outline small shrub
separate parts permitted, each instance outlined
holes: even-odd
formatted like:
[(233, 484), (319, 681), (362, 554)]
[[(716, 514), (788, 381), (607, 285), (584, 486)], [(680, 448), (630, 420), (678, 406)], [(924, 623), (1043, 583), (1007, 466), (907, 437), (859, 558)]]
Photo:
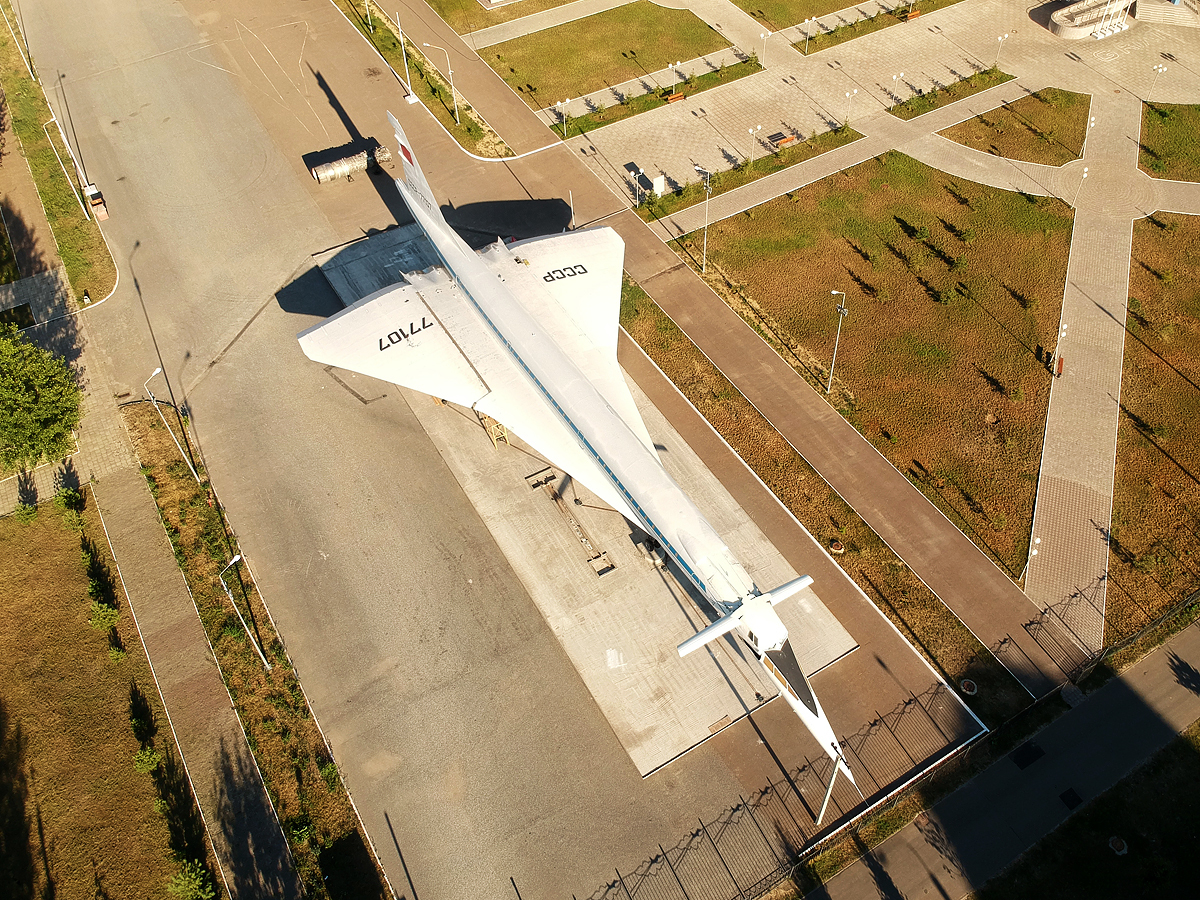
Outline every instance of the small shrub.
[(157, 750), (151, 747), (145, 747), (138, 750), (134, 755), (134, 767), (137, 772), (141, 774), (149, 774), (153, 772), (161, 765), (162, 759), (161, 753)]
[(216, 892), (207, 869), (198, 861), (190, 860), (184, 862), (178, 873), (169, 880), (167, 886), (168, 893), (179, 900), (214, 900)]
[(119, 647), (110, 646), (108, 650), (108, 654), (111, 661), (116, 662), (121, 662), (126, 658), (127, 654), (125, 650)]
[(20, 524), (25, 525), (29, 524), (36, 518), (38, 510), (36, 504), (31, 504), (22, 502), (18, 502), (13, 513), (14, 517)]
[(99, 631), (108, 631), (114, 627), (119, 619), (119, 611), (115, 608), (106, 604), (93, 600), (91, 606), (91, 611), (89, 622), (93, 628)]
[(338, 772), (336, 764), (332, 761), (320, 766), (319, 772), (330, 791), (335, 791), (338, 780)]

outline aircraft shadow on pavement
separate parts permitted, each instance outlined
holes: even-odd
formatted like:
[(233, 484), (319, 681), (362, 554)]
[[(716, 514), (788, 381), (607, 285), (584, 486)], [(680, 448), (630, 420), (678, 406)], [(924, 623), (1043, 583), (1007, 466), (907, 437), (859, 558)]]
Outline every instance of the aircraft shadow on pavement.
[(560, 198), (542, 200), (505, 200), (476, 202), (457, 207), (446, 203), (440, 208), (447, 221), (467, 243), (476, 249), (480, 249), (500, 237), (506, 241), (513, 237), (519, 240), (564, 232), (571, 224), (571, 207)]
[(341, 310), (343, 306), (338, 297), (317, 266), (313, 264), (308, 266), (296, 277), (276, 293), (276, 299), (281, 309), (287, 312), (305, 316), (328, 317)]

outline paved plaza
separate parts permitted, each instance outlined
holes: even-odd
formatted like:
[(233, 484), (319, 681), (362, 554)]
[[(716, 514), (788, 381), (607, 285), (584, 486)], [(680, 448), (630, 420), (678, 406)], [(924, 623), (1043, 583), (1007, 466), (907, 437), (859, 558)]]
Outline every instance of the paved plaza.
[[(576, 224), (610, 223), (627, 241), (627, 270), (1035, 697), (1053, 691), (1076, 660), (1101, 645), (1132, 222), (1159, 209), (1200, 215), (1200, 185), (1153, 180), (1136, 168), (1142, 101), (1200, 102), (1200, 31), (1141, 23), (1105, 42), (1054, 39), (1016, 0), (971, 0), (807, 57), (792, 49), (796, 27), (762, 41), (763, 25), (726, 0), (675, 0), (727, 37), (730, 49), (690, 65), (711, 67), (758, 53), (763, 72), (562, 143), (546, 127), (554, 114), (530, 110), (475, 51), (617, 5), (613, 0), (582, 0), (460, 38), (420, 0), (384, 0), (414, 40), (446, 46), (460, 92), (522, 158), (492, 164), (466, 160), (387, 80), (339, 13), (276, 0), (243, 24), (232, 1), (204, 19), (171, 21), (169, 37), (110, 12), (75, 22), (52, 44), (49, 13), (31, 18), (35, 52), (92, 80), (79, 83), (81, 138), (115, 211), (107, 226), (124, 282), (112, 301), (80, 316), (62, 315), (61, 285), (51, 265), (13, 289), (33, 298), (40, 329), (74, 345), (87, 392), (73, 473), (95, 480), (134, 610), (149, 621), (151, 663), (183, 674), (163, 686), (168, 707), (198, 716), (179, 744), (200, 767), (235, 730), (181, 584), (111, 399), (136, 396), (158, 353), (196, 414), (196, 432), (322, 720), (398, 891), (440, 896), (466, 875), (479, 884), (568, 887), (560, 866), (571, 860), (588, 878), (636, 860), (654, 842), (667, 840), (781, 769), (772, 741), (803, 757), (792, 739), (728, 729), (658, 781), (640, 782), (522, 589), (404, 403), (351, 397), (300, 360), (291, 335), (330, 306), (306, 286), (307, 255), (403, 216), (366, 178), (340, 192), (308, 185), (302, 151), (367, 134), (390, 140), (382, 112), (390, 104), (430, 158), (429, 179), (455, 210), (482, 197), (572, 201)], [(894, 148), (963, 179), (1073, 203), (1076, 215), (1057, 352), (1065, 371), (1052, 385), (1026, 588), (1023, 593), (754, 333), (664, 243), (703, 226), (704, 208), (695, 206), (648, 226), (634, 216), (629, 164), (677, 185), (767, 151), (747, 130), (811, 135), (849, 121), (861, 140), (711, 200), (712, 220), (733, 215)], [(937, 137), (944, 128), (1050, 85), (1091, 95), (1094, 120), (1082, 159), (1057, 167), (1011, 162)], [(1041, 807), (1036, 823), (956, 881), (937, 881), (921, 822), (892, 839), (914, 861), (893, 879), (909, 895), (975, 886), (1064, 815)], [(1008, 34), (1000, 64), (1015, 80), (906, 123), (885, 112), (896, 101), (992, 66), (999, 34)], [(1130, 723), (1146, 708), (1161, 721), (1120, 762), (1127, 769), (1194, 713), (1155, 694), (1165, 675), (1125, 693)], [(236, 894), (292, 893), (277, 830), (259, 805), (260, 860)], [(849, 589), (831, 608), (864, 647), (904, 642), (862, 612), (867, 601)], [(830, 697), (844, 709), (887, 682), (856, 653)], [(863, 897), (880, 888), (879, 865), (891, 869), (890, 848), (828, 886), (830, 896)], [(394, 627), (398, 609), (442, 632), (451, 629), (488, 650), (468, 660), (442, 641)], [(62, 467), (46, 466), (27, 484), (0, 481), (0, 512), (13, 508), (22, 490), (50, 496)], [(156, 130), (125, 99), (132, 89), (179, 120)], [(898, 698), (921, 678), (938, 681), (915, 657), (909, 671), (888, 670)], [(792, 561), (799, 525), (784, 521), (767, 534)], [(765, 520), (779, 516), (755, 486), (735, 498)], [(211, 769), (192, 773), (207, 814), (220, 787)], [(231, 148), (211, 157), (176, 155), (180, 127), (193, 145)], [(1087, 799), (1126, 769), (1116, 766), (1103, 778), (1073, 783)], [(874, 1), (822, 18), (823, 27), (875, 11)], [(461, 595), (468, 574), (496, 592), (476, 602)], [(967, 860), (989, 833), (952, 833)], [(881, 793), (914, 764), (901, 759), (875, 781)], [(268, 68), (288, 52), (310, 63), (308, 72)], [(635, 91), (672, 81), (668, 70), (617, 89)], [(183, 696), (193, 677), (206, 684), (207, 706)], [(1101, 715), (1079, 733), (1098, 741), (1110, 726)], [(552, 842), (561, 856), (551, 875), (538, 855)], [(571, 101), (572, 116), (605, 99), (602, 92)], [(410, 585), (415, 571), (421, 586), (399, 597), (381, 584)], [(439, 681), (449, 652), (463, 676)], [(1151, 67), (1166, 57), (1171, 75), (1155, 82)], [(834, 797), (843, 813), (857, 802), (848, 789)], [(125, 566), (145, 546), (157, 562)], [(188, 648), (165, 640), (191, 626)], [(90, 48), (130, 46), (118, 59)], [(473, 703), (485, 693), (494, 698), (482, 717)], [(1194, 634), (1176, 649), (1194, 661)], [(694, 422), (687, 443), (711, 439)], [(395, 704), (427, 729), (408, 729)], [(426, 531), (414, 528), (410, 509), (426, 517)], [(570, 722), (547, 711), (582, 709)], [(377, 484), (346, 472), (378, 471)], [(942, 823), (963, 819), (951, 802)]]

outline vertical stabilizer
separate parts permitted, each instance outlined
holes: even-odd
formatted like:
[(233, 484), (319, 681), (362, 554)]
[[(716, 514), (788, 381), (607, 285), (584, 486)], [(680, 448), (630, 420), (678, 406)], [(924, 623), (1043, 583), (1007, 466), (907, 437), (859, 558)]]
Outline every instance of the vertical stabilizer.
[(401, 192), (404, 196), (409, 197), (421, 205), (424, 211), (436, 221), (444, 223), (444, 218), (434, 198), (428, 183), (416, 160), (415, 154), (401, 126), (392, 114), (388, 111), (388, 118), (393, 128), (399, 147), (399, 152), (404, 174), (404, 186), (407, 190)]

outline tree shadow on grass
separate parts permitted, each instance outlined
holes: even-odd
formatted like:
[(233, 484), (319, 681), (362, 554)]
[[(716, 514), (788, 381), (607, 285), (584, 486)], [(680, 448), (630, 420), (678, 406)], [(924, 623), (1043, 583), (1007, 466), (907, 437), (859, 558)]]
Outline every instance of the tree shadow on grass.
[(27, 810), (28, 796), (28, 785), (24, 766), (25, 738), (20, 727), (11, 722), (4, 702), (0, 699), (0, 885), (13, 900), (31, 900), (38, 895), (35, 886), (37, 877), (31, 843), (31, 824)]
[(185, 769), (173, 746), (169, 743), (160, 749), (162, 762), (152, 775), (160, 798), (163, 802), (162, 813), (168, 827), (169, 845), (173, 853), (180, 859), (205, 861), (207, 857), (204, 824), (190, 786)]

